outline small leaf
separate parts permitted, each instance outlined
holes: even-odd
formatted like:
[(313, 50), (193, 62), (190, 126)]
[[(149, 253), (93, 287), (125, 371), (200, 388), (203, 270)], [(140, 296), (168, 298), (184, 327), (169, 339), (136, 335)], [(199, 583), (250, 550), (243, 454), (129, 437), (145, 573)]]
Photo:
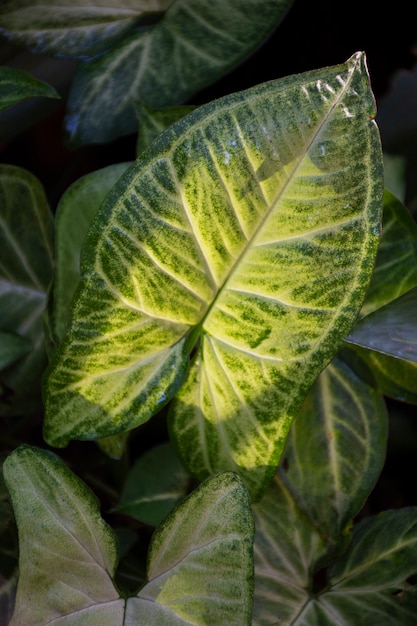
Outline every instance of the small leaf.
[(253, 615), (253, 626), (264, 626), (278, 624), (288, 625), (297, 623), (297, 618), (303, 608), (310, 600), (312, 593), (312, 577), (317, 565), (326, 554), (326, 550), (322, 540), (307, 517), (300, 510), (278, 476), (275, 477), (261, 501), (254, 506), (255, 532), (254, 548), (255, 570), (255, 581)]
[(178, 459), (170, 443), (164, 443), (153, 448), (144, 453), (131, 468), (125, 483), (118, 506), (113, 510), (123, 512), (143, 522), (156, 526), (160, 523), (179, 501), (185, 497), (189, 483), (190, 477)]
[(330, 552), (340, 548), (339, 544), (350, 527), (353, 519), (361, 509), (374, 486), (384, 465), (387, 439), (387, 413), (382, 396), (360, 380), (337, 356), (320, 375), (312, 387), (300, 413), (294, 422), (290, 431), (279, 474), (287, 488), (326, 544)]
[(53, 262), (53, 221), (43, 189), (37, 179), (27, 171), (8, 165), (0, 165), (0, 204), (2, 208), (0, 219), (0, 329), (9, 333), (16, 333), (31, 343), (31, 350), (27, 356), (1, 374), (0, 381), (8, 391), (8, 398), (1, 403), (1, 413), (12, 414), (22, 411), (37, 411), (40, 404), (40, 380), (47, 363), (42, 316), (45, 307), (47, 290), (52, 276)]
[[(107, 196), (89, 232), (84, 250), (82, 285), (74, 305), (72, 322), (45, 380), (46, 415), (43, 434), (50, 445), (65, 446), (71, 438), (97, 438), (137, 427), (168, 402), (186, 381), (171, 408), (170, 429), (189, 470), (201, 478), (226, 468), (240, 473), (254, 496), (260, 494), (275, 471), (290, 425), (314, 379), (333, 356), (355, 320), (371, 275), (378, 243), (382, 201), (382, 158), (377, 128), (369, 118), (375, 109), (363, 56), (359, 53), (345, 64), (271, 82), (200, 107), (163, 133), (125, 174)], [(190, 351), (194, 349), (193, 364), (187, 375)]]
[(411, 289), (417, 286), (417, 224), (405, 206), (389, 192), (385, 190), (381, 241), (376, 260), (375, 269), (360, 315), (364, 317), (399, 297)]
[(60, 98), (60, 96), (53, 87), (42, 81), (36, 79), (26, 72), (22, 70), (5, 66), (0, 66), (0, 112), (23, 100), (30, 98), (37, 97)]
[(24, 0), (7, 0), (0, 5), (0, 32), (12, 41), (26, 46), (36, 52), (44, 52), (73, 57), (91, 56), (110, 48), (131, 30), (144, 16), (165, 10), (173, 0), (90, 0)]
[(62, 197), (57, 207), (55, 223), (56, 255), (56, 262), (53, 287), (53, 300), (51, 322), (53, 337), (59, 342), (64, 334), (66, 326), (69, 320), (69, 315), (72, 298), (80, 281), (80, 258), (82, 245), (89, 227), (105, 196), (126, 169), (130, 163), (118, 163), (90, 173), (80, 178), (68, 188)]
[(231, 625), (238, 626), (251, 625), (253, 586), (253, 559), (252, 552), (254, 528), (248, 493), (237, 475), (230, 472), (225, 472), (209, 479), (194, 491), (165, 521), (154, 533), (149, 552), (148, 583), (139, 593), (137, 599), (130, 598), (127, 603), (126, 616), (127, 624), (146, 624), (150, 626), (168, 626), (188, 624), (218, 626)]
[(98, 143), (111, 141), (119, 136), (135, 132), (138, 126), (133, 103), (138, 100), (155, 109), (183, 103), (198, 91), (214, 82), (237, 66), (263, 43), (283, 18), (293, 0), (216, 0), (175, 0), (168, 9), (160, 21), (145, 33), (138, 33), (126, 38), (114, 49), (98, 58), (81, 64), (74, 78), (69, 98), (66, 121), (66, 127), (69, 138), (73, 143)]

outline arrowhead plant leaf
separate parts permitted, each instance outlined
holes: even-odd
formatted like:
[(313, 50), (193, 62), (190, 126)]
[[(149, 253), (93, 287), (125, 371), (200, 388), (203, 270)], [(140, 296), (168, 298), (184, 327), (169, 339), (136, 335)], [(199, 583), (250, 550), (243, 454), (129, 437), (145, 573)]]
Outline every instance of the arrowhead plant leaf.
[(148, 580), (135, 597), (123, 598), (113, 582), (118, 559), (118, 548), (115, 534), (100, 516), (98, 500), (80, 479), (75, 476), (54, 453), (27, 446), (20, 446), (4, 462), (4, 475), (11, 497), (18, 527), (20, 548), (18, 585), (15, 610), (10, 626), (30, 626), (53, 623), (61, 625), (120, 626), (177, 624), (181, 626), (209, 623), (214, 626), (222, 626), (226, 623), (237, 626), (250, 625), (253, 585), (253, 563), (252, 548), (254, 528), (248, 492), (237, 474), (226, 472), (215, 476), (199, 486), (179, 507), (172, 512), (154, 533), (148, 554)]
[(381, 147), (374, 119), (374, 103), (363, 54), (358, 52), (347, 63), (274, 81), (202, 106), (164, 132), (122, 177), (107, 196), (88, 233), (82, 263), (82, 284), (73, 307), (71, 326), (51, 364), (45, 383), (46, 415), (43, 434), (50, 445), (64, 446), (72, 439), (94, 439), (133, 428), (145, 422), (180, 390), (171, 407), (170, 428), (177, 447), (190, 470), (200, 478), (224, 469), (239, 471), (253, 495), (258, 497), (275, 470), (289, 427), (313, 381), (334, 355), (358, 314), (373, 268), (379, 237), (383, 188)]

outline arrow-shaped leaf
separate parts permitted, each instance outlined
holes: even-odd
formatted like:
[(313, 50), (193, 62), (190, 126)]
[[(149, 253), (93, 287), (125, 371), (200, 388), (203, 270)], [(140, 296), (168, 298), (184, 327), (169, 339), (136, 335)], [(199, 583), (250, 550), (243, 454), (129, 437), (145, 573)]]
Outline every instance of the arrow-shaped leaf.
[(113, 582), (118, 555), (115, 534), (99, 515), (99, 503), (87, 487), (52, 453), (22, 445), (8, 457), (4, 465), (4, 476), (11, 495), (19, 532), (20, 558), (16, 607), (10, 626), (35, 626), (52, 622), (58, 625), (120, 626), (177, 624), (182, 626), (209, 623), (214, 626), (222, 626), (226, 623), (241, 626), (250, 624), (252, 602), (253, 570), (252, 545), (254, 528), (248, 493), (237, 475), (228, 472), (212, 477), (188, 497), (165, 521), (155, 533), (151, 543), (148, 561), (148, 582), (136, 597), (122, 598)]
[(38, 97), (59, 98), (59, 95), (53, 87), (42, 81), (36, 79), (26, 72), (18, 69), (4, 66), (0, 67), (0, 112), (15, 104), (23, 100), (34, 97)]
[(382, 204), (381, 150), (374, 116), (374, 105), (363, 56), (360, 52), (345, 64), (268, 83), (199, 108), (165, 132), (112, 189), (94, 221), (86, 242), (82, 287), (74, 306), (72, 324), (46, 378), (46, 403), (45, 438), (54, 446), (65, 446), (71, 438), (98, 438), (142, 424), (178, 391), (186, 375), (190, 350), (194, 349), (193, 365), (172, 410), (171, 430), (190, 469), (202, 477), (224, 468), (242, 472), (255, 495), (274, 472), (290, 424), (313, 380), (333, 356), (357, 315), (371, 274), (379, 238), (379, 223)]

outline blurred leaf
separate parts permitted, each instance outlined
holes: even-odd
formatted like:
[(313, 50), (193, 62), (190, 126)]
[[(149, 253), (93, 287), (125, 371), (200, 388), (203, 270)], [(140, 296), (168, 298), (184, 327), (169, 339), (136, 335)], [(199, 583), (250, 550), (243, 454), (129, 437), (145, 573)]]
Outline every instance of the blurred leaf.
[(179, 501), (185, 497), (189, 484), (190, 476), (180, 462), (170, 443), (164, 443), (153, 448), (144, 453), (136, 462), (131, 469), (124, 485), (119, 505), (113, 510), (123, 512), (145, 523), (156, 526), (160, 523)]
[(144, 16), (164, 11), (173, 0), (70, 0), (6, 0), (0, 6), (0, 33), (15, 43), (26, 46), (36, 52), (44, 52), (73, 57), (91, 56), (109, 49), (131, 30)]
[(53, 87), (42, 81), (36, 79), (26, 72), (19, 69), (4, 66), (0, 66), (0, 112), (23, 100), (30, 98), (37, 97), (60, 98), (60, 96)]
[(15, 414), (22, 411), (35, 411), (39, 409), (40, 401), (40, 380), (46, 365), (46, 357), (42, 316), (46, 302), (46, 295), (52, 275), (53, 265), (53, 221), (43, 189), (38, 180), (28, 172), (14, 166), (0, 165), (0, 205), (2, 209), (0, 217), (0, 329), (4, 332), (18, 334), (31, 343), (31, 352), (17, 363), (1, 373), (0, 382), (7, 391), (7, 397), (2, 398), (0, 405), (0, 414)]
[[(253, 507), (255, 523), (254, 557), (255, 563), (255, 583), (253, 613), (253, 626), (282, 625), (296, 624), (300, 609), (308, 603), (311, 597), (312, 585), (312, 577), (317, 565), (323, 558), (326, 552), (323, 542), (311, 523), (298, 507), (277, 475), (261, 501)], [(326, 500), (322, 505), (326, 507)]]
[(94, 220), (84, 248), (82, 285), (75, 302), (71, 327), (57, 352), (45, 381), (46, 415), (43, 434), (50, 445), (65, 446), (72, 438), (93, 439), (128, 430), (145, 422), (175, 395), (184, 381), (192, 348), (196, 355), (186, 382), (171, 408), (170, 429), (185, 463), (200, 479), (224, 468), (240, 472), (254, 496), (260, 494), (275, 471), (287, 431), (312, 381), (334, 354), (353, 323), (370, 278), (378, 243), (383, 191), (380, 144), (376, 126), (370, 122), (374, 104), (362, 53), (356, 54), (347, 63), (271, 82), (200, 107), (162, 134), (111, 190)]
[(404, 204), (406, 191), (406, 182), (405, 178), (406, 172), (406, 161), (404, 157), (395, 155), (391, 155), (384, 153), (383, 157), (384, 159), (384, 174), (385, 186), (390, 193), (397, 197)]
[(395, 300), (379, 309), (358, 322), (345, 341), (352, 344), (398, 358), (417, 363), (417, 288), (414, 288)]
[(75, 626), (81, 623), (91, 626), (163, 625), (197, 625), (208, 623), (212, 626), (249, 625), (252, 605), (253, 569), (252, 545), (254, 528), (248, 493), (237, 475), (228, 472), (210, 478), (183, 502), (154, 533), (148, 557), (148, 581), (136, 597), (121, 598), (113, 582), (118, 555), (116, 538), (112, 530), (100, 517), (97, 498), (53, 453), (22, 445), (6, 459), (4, 466), (5, 479), (11, 495), (19, 531), (20, 561), (15, 613), (9, 626), (35, 626), (56, 621)]
[(17, 360), (26, 353), (29, 352), (31, 345), (27, 339), (15, 334), (0, 331), (0, 370), (5, 368)]
[(162, 109), (153, 109), (140, 102), (135, 104), (139, 125), (139, 130), (136, 150), (138, 155), (146, 149), (158, 135), (174, 123), (195, 109), (196, 107), (192, 105), (182, 105), (160, 108)]
[(353, 344), (347, 344), (348, 348), (343, 348), (343, 357), (360, 377), (374, 388), (384, 395), (400, 401), (417, 404), (417, 363), (385, 355), (381, 353), (358, 347)]
[(0, 626), (9, 626), (10, 621), (13, 613), (14, 607), (16, 588), (16, 575), (8, 579), (3, 578), (0, 574)]
[(417, 226), (413, 218), (405, 206), (389, 191), (385, 190), (382, 231), (382, 237), (376, 260), (375, 270), (360, 315), (364, 317), (400, 296), (417, 285)]
[(81, 250), (87, 231), (105, 196), (127, 168), (130, 163), (117, 163), (90, 173), (80, 178), (68, 188), (62, 197), (57, 207), (55, 223), (56, 254), (52, 301), (51, 325), (53, 337), (58, 344), (62, 338), (70, 318), (71, 302), (80, 281), (80, 260)]
[(125, 39), (114, 49), (98, 58), (81, 64), (72, 84), (67, 110), (66, 127), (70, 141), (76, 144), (109, 142), (120, 136), (137, 131), (137, 121), (134, 106), (134, 101), (140, 101), (153, 108), (158, 108), (184, 103), (195, 93), (211, 84), (233, 69), (258, 48), (274, 30), (292, 4), (292, 0), (216, 0), (175, 0), (168, 9), (161, 20), (146, 32), (133, 35)]
[(382, 396), (359, 379), (345, 363), (337, 357), (320, 375), (312, 387), (299, 414), (291, 427), (279, 472), (282, 481), (306, 516), (311, 522), (331, 552), (338, 549), (352, 522), (366, 501), (376, 482), (384, 465), (387, 436), (387, 413)]

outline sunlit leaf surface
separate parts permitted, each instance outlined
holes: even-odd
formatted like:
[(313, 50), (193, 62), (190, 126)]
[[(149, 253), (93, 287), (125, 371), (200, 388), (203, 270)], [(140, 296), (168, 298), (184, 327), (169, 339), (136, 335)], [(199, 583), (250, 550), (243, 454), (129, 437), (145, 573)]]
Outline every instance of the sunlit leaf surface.
[(253, 588), (253, 563), (252, 548), (254, 528), (248, 492), (237, 475), (229, 472), (212, 477), (191, 494), (165, 521), (156, 531), (151, 542), (148, 561), (148, 581), (138, 594), (127, 599), (121, 597), (113, 582), (118, 557), (117, 542), (113, 532), (100, 516), (98, 501), (89, 489), (52, 453), (23, 445), (8, 457), (4, 465), (5, 480), (10, 492), (18, 527), (20, 548), (19, 577), (15, 611), (9, 626), (36, 626), (53, 623), (64, 626), (96, 626), (179, 625), (250, 626)]
[(40, 378), (46, 366), (46, 357), (42, 316), (45, 307), (47, 290), (52, 276), (53, 264), (53, 221), (43, 189), (37, 179), (27, 171), (8, 165), (0, 165), (0, 331), (17, 334), (30, 344), (27, 356), (1, 374), (0, 381), (4, 386), (5, 396), (0, 402), (0, 410), (3, 414), (19, 412), (23, 410), (34, 411), (39, 409), (40, 391)]
[(264, 42), (283, 18), (291, 4), (292, 0), (196, 0), (175, 0), (159, 22), (146, 32), (135, 33), (122, 41), (117, 47), (100, 57), (81, 64), (74, 79), (69, 98), (66, 121), (66, 127), (69, 138), (75, 143), (108, 142), (122, 135), (136, 132), (137, 126), (134, 102), (139, 101), (153, 108), (157, 108), (179, 104), (187, 101), (194, 94), (217, 80), (238, 65)]
[[(46, 382), (45, 437), (50, 444), (64, 447), (71, 438), (96, 438), (135, 427), (147, 420), (183, 386), (172, 407), (171, 431), (189, 468), (200, 477), (225, 469), (238, 470), (255, 496), (274, 472), (289, 427), (311, 383), (334, 355), (355, 319), (371, 274), (378, 242), (382, 201), (381, 151), (377, 129), (371, 118), (375, 107), (362, 54), (358, 54), (342, 65), (274, 81), (201, 107), (166, 131), (120, 180), (107, 197), (88, 234), (82, 268), (82, 287), (74, 305), (72, 324), (52, 364)], [(193, 351), (193, 364), (187, 375), (189, 351)]]
[(147, 15), (164, 11), (173, 0), (70, 0), (7, 0), (0, 5), (0, 32), (16, 43), (22, 44), (37, 52), (45, 52), (74, 57), (91, 56), (109, 48), (130, 31), (140, 19)]

